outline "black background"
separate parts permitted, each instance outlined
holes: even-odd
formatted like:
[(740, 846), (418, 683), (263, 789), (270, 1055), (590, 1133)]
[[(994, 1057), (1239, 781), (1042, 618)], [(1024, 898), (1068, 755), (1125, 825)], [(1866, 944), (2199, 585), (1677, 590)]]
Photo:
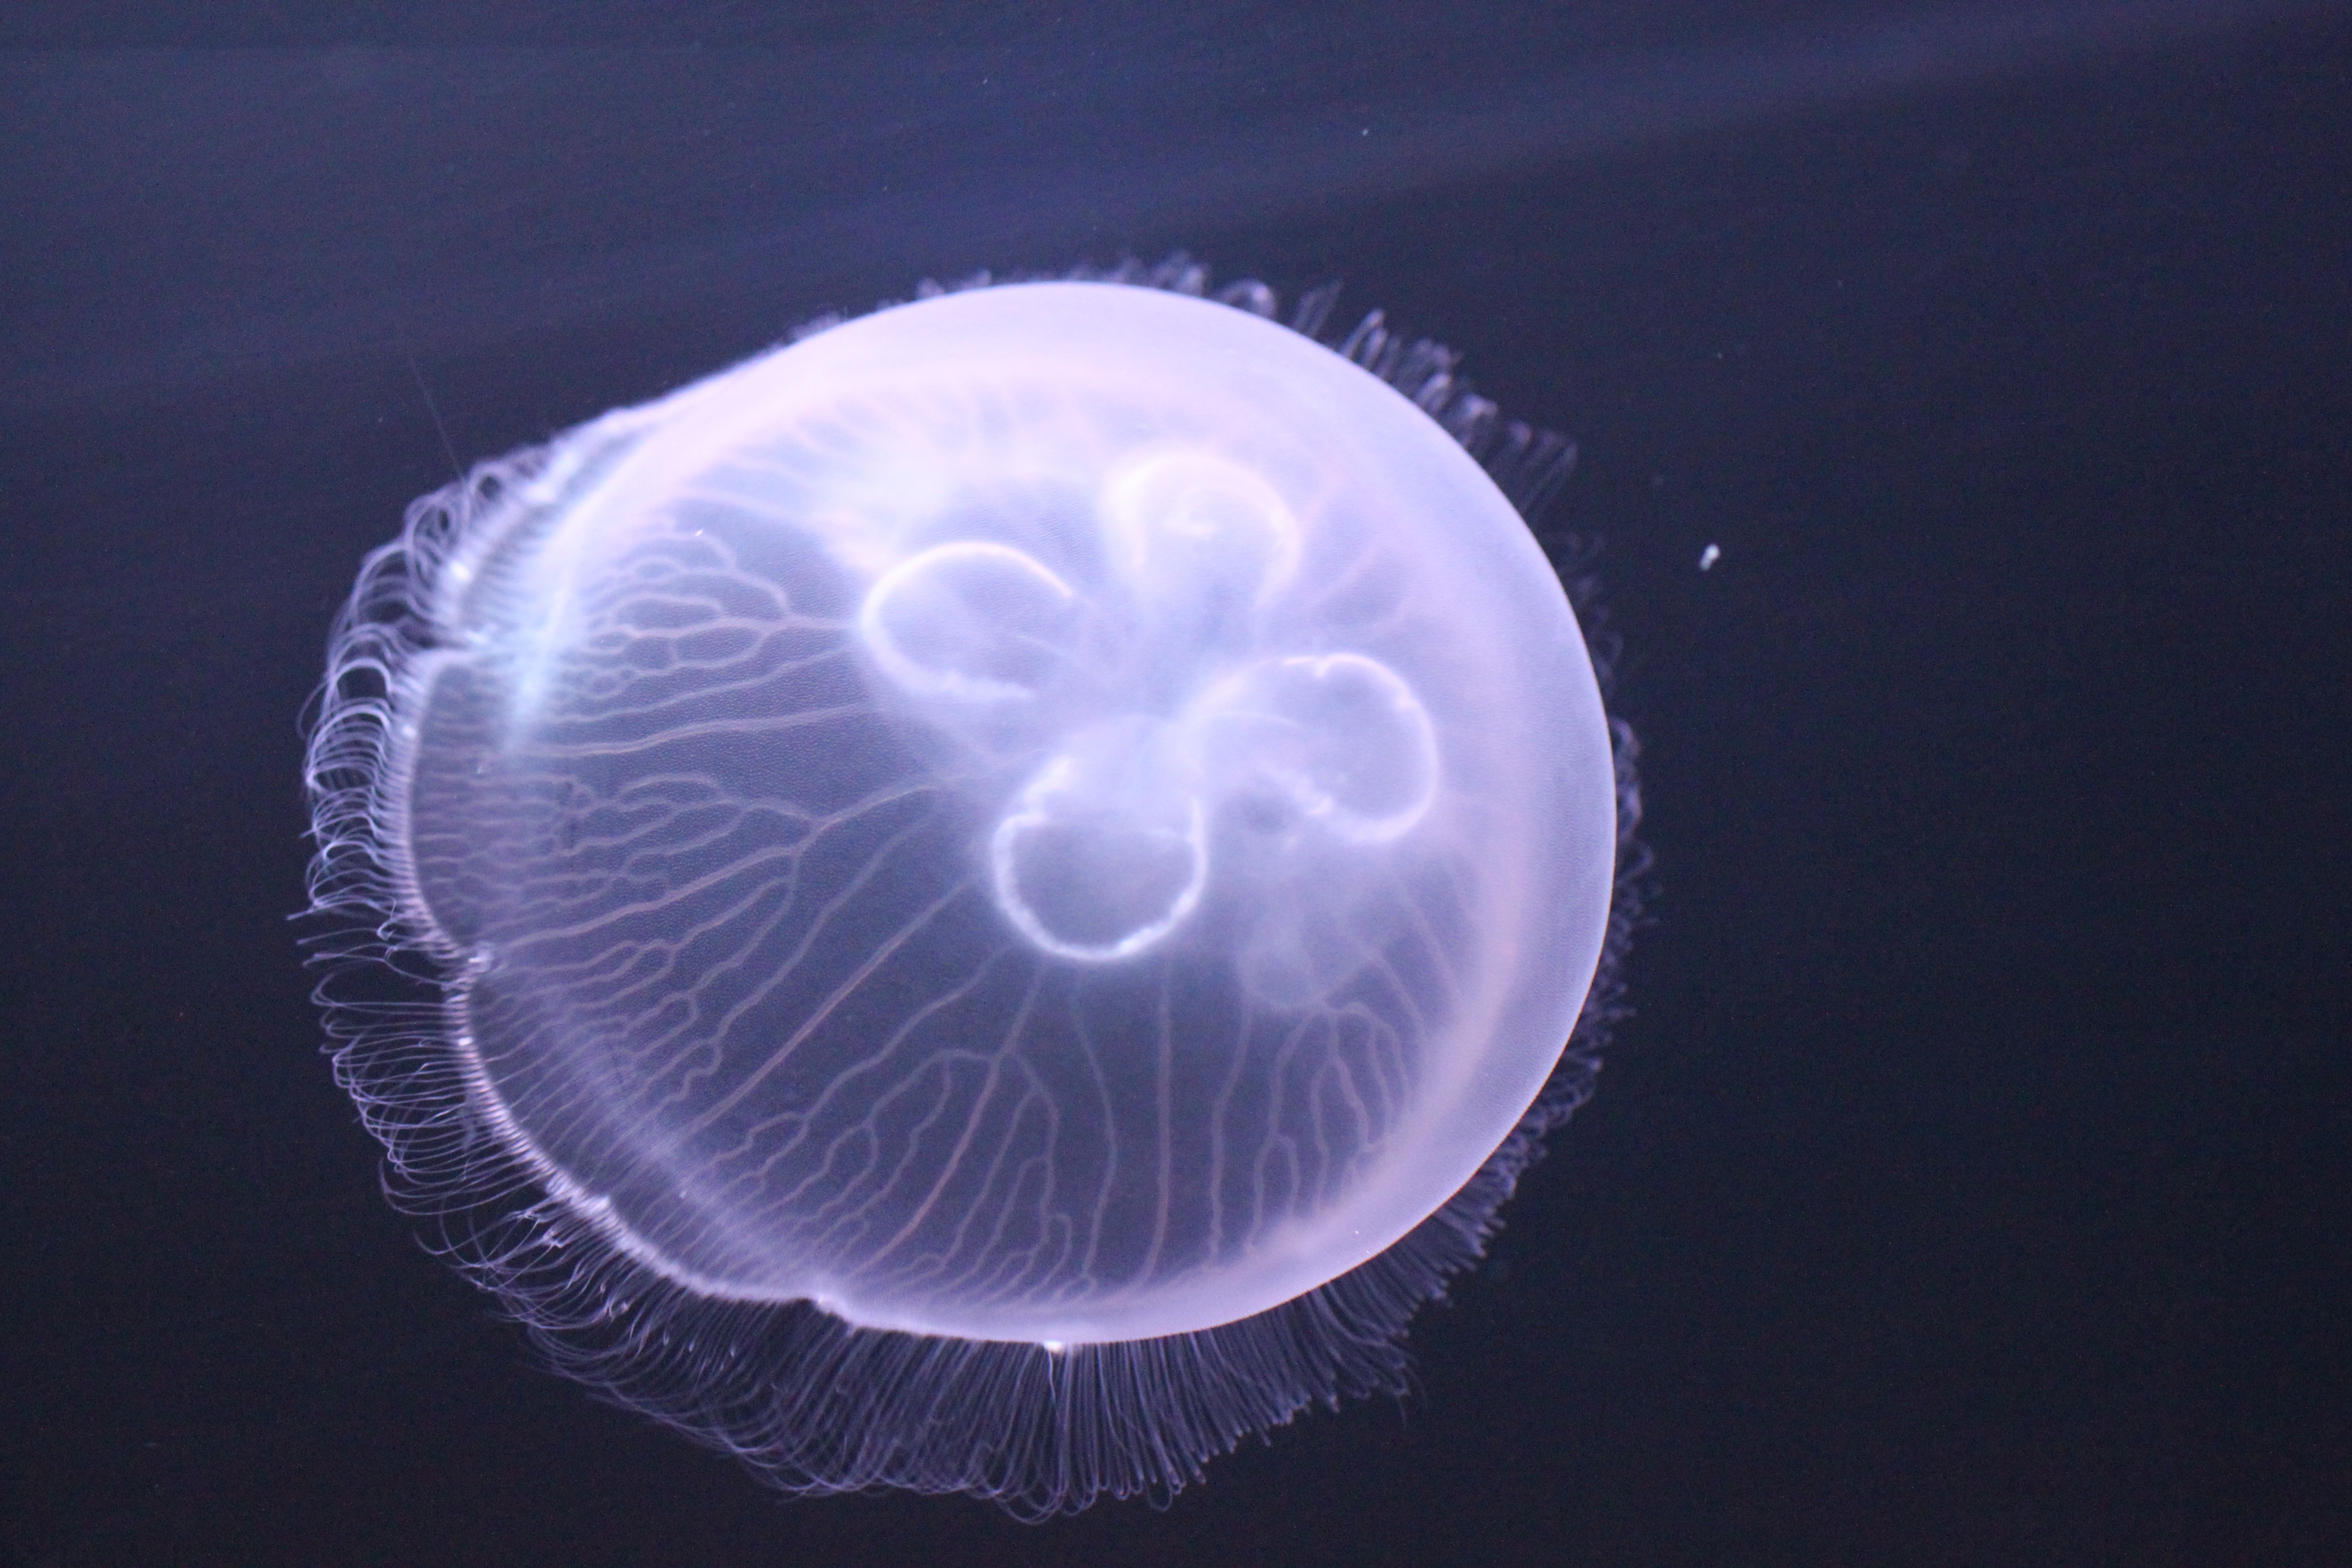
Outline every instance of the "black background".
[[(41, 1564), (2338, 1563), (2352, 1560), (2352, 1225), (2346, 936), (2352, 837), (2352, 26), (2339, 6), (2129, 5), (1020, 6), (896, 16), (793, 6), (357, 7), (11, 9), (0, 36), (0, 1561)], [(1490, 1262), (1416, 1325), (1420, 1392), (1307, 1419), (1226, 1459), (1164, 1511), (1126, 1503), (1034, 1529), (963, 1499), (776, 1500), (732, 1466), (557, 1381), (377, 1196), (374, 1152), (329, 1078), (296, 942), (305, 854), (297, 720), (357, 560), (459, 461), (494, 454), (727, 363), (815, 313), (906, 294), (919, 279), (1176, 250), (1293, 290), (1327, 280), (1455, 346), (1509, 412), (1575, 433), (1586, 456), (1556, 519), (1597, 537), (1623, 657), (1619, 707), (1641, 731), (1658, 895), (1630, 973), (1637, 1008), (1589, 1106), (1526, 1183)]]

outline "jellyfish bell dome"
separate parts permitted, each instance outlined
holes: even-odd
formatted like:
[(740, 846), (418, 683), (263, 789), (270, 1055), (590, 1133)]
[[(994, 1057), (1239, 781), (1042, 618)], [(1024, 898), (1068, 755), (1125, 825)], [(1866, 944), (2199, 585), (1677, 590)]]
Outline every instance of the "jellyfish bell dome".
[[(312, 757), (320, 908), (355, 912), (435, 972), (436, 1023), (398, 1036), (343, 1014), (342, 1073), (425, 1206), (506, 1208), (460, 1261), (509, 1299), (571, 1368), (805, 1489), (895, 1483), (1077, 1506), (1099, 1490), (1175, 1486), (1238, 1435), (1381, 1378), (1348, 1343), (1382, 1345), (1481, 1242), (1591, 989), (1610, 931), (1621, 785), (1595, 674), (1569, 598), (1517, 509), (1462, 441), (1466, 395), (1382, 379), (1379, 359), (1183, 289), (1063, 279), (942, 293), (838, 325), (486, 470), (412, 510), (409, 533), (373, 559), (341, 629)], [(941, 1393), (1002, 1360), (1076, 1351), (1193, 1407), (1072, 1421), (1076, 1384), (1052, 1378), (940, 1436)], [(925, 1368), (903, 1432), (883, 1408), (814, 1414), (804, 1384), (867, 1353)], [(669, 1348), (692, 1325), (726, 1352), (679, 1365)]]

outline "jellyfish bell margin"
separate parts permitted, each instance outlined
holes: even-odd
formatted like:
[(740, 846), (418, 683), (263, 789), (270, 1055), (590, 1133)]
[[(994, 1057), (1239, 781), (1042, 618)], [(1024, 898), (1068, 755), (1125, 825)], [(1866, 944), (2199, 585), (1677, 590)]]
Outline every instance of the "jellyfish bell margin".
[[(1307, 1408), (1404, 1387), (1410, 1319), (1481, 1254), (1519, 1173), (1593, 1087), (1642, 887), (1633, 739), (1599, 707), (1610, 654), (1581, 547), (1552, 539), (1566, 593), (1528, 533), (1574, 459), (1568, 443), (1506, 421), (1459, 378), (1452, 351), (1391, 332), (1378, 312), (1328, 340), (1328, 289), (1279, 319), (1273, 291), (1177, 260), (1028, 284), (971, 280), (847, 324), (828, 319), (746, 365), (488, 464), (410, 508), (401, 538), (371, 554), (337, 626), (308, 753), (319, 989), (337, 1073), (386, 1152), (389, 1192), (569, 1376), (739, 1458), (784, 1490), (966, 1492), (1032, 1519), (1190, 1485), (1213, 1458)], [(1583, 889), (1580, 934), (1565, 941), (1486, 847), (1516, 831)], [(1191, 385), (1182, 351), (1152, 348), (1171, 324), (1241, 367), (1233, 384)], [(1024, 343), (1017, 365), (983, 363), (998, 341)]]

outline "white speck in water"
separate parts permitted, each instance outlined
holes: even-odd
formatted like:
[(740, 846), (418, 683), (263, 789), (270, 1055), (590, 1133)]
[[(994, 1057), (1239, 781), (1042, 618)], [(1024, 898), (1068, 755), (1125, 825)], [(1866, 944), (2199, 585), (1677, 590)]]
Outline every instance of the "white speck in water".
[(1698, 567), (1701, 572), (1706, 572), (1720, 559), (1722, 552), (1718, 544), (1711, 542), (1703, 550), (1698, 562)]

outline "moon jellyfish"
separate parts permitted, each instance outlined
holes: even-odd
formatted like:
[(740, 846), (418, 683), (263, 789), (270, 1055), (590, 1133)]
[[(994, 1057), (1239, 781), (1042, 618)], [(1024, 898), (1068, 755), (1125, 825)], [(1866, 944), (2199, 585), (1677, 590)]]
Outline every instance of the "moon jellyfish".
[(388, 1150), (392, 1189), (568, 1373), (805, 1492), (889, 1486), (985, 1496), (1026, 1517), (1181, 1488), (1214, 1456), (1315, 1405), (1402, 1385), (1407, 1320), (1476, 1256), (1537, 1141), (1590, 1092), (1627, 910), (1612, 894), (1634, 797), (1569, 595), (1514, 504), (1565, 472), (1566, 445), (1506, 423), (1455, 379), (1450, 352), (1391, 336), (1376, 315), (1335, 346), (1318, 338), (1322, 295), (1286, 325), (1261, 284), (1205, 295), (1198, 268), (943, 289), (818, 331), (680, 391), (489, 464), (411, 509), (403, 537), (371, 556), (339, 626), (310, 753), (314, 910), (339, 919), (322, 992), (340, 1077)]

